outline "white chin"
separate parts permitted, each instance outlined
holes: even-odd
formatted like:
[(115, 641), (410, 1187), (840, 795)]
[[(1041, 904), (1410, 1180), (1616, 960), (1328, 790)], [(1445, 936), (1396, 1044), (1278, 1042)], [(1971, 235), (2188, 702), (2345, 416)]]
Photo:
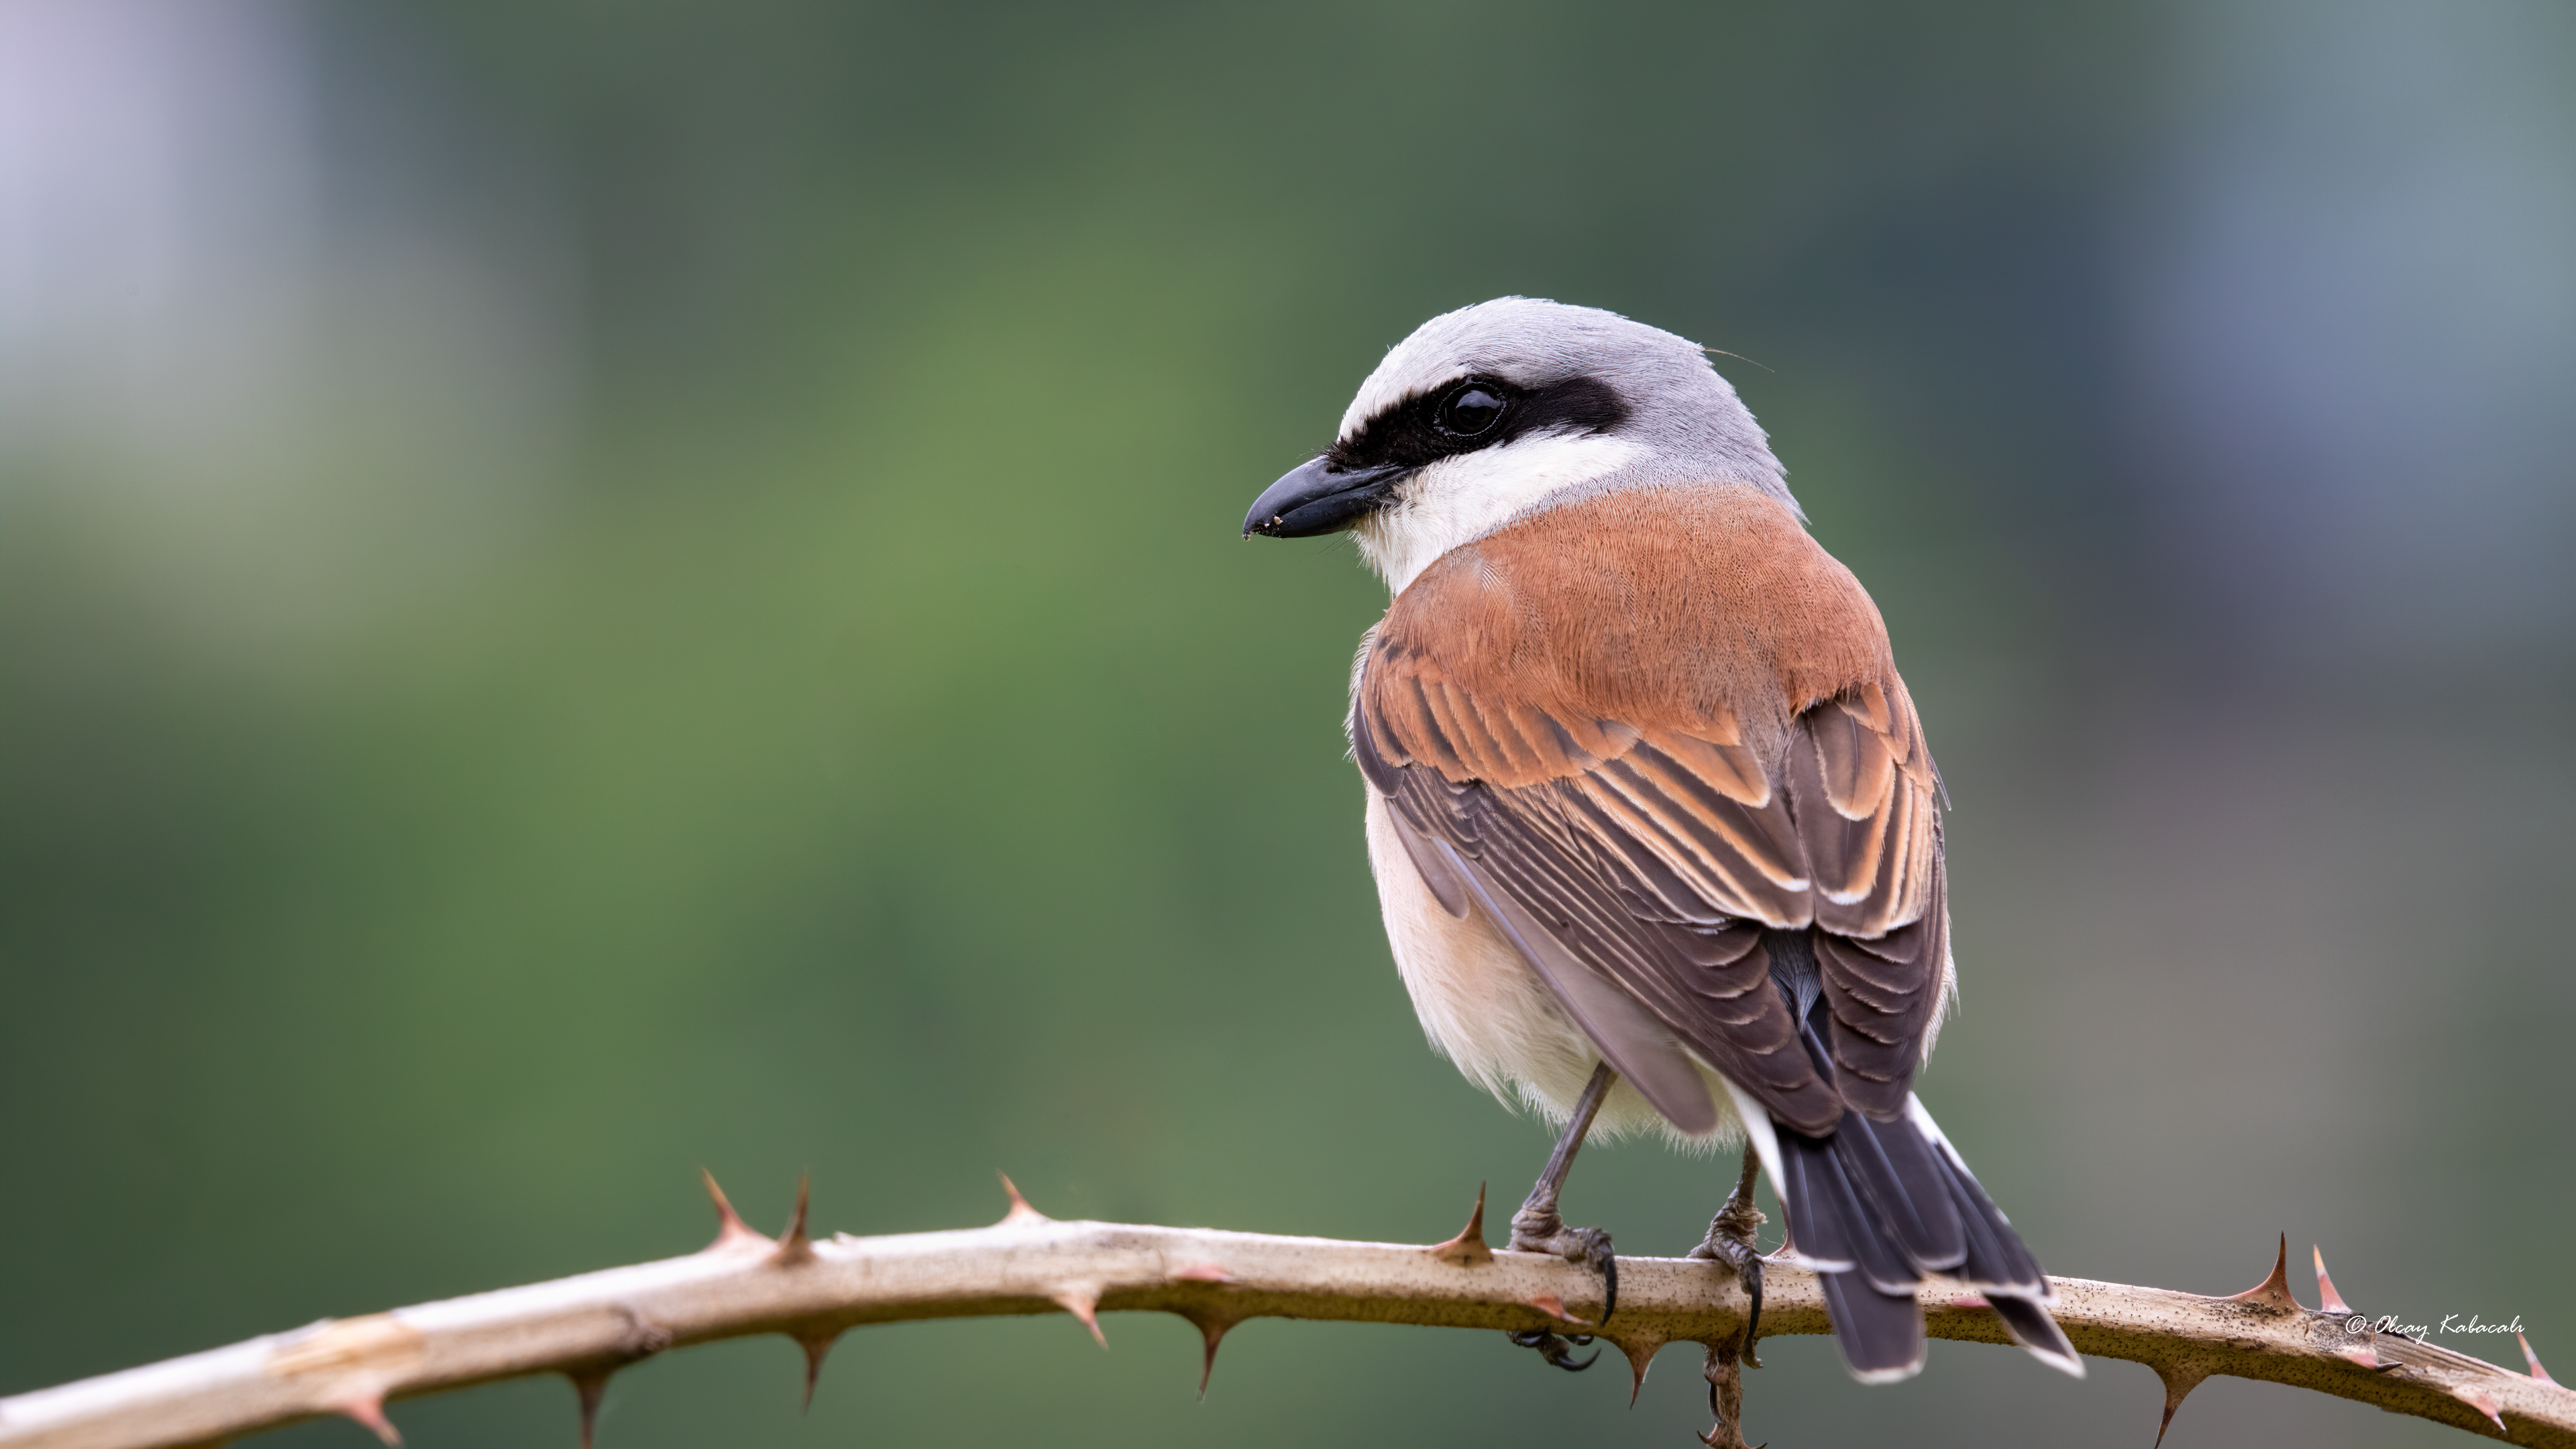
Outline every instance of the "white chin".
[(1365, 519), (1354, 531), (1361, 553), (1394, 593), (1400, 593), (1429, 564), (1447, 552), (1538, 511), (1552, 498), (1620, 471), (1637, 456), (1634, 443), (1604, 436), (1550, 436), (1526, 439), (1432, 463), (1403, 484), (1396, 502)]

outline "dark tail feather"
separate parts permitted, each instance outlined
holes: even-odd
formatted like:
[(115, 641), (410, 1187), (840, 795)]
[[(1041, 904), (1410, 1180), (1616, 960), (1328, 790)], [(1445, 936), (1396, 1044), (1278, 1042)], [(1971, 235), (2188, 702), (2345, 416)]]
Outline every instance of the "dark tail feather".
[(1776, 1185), (1798, 1254), (1823, 1273), (1850, 1270), (1857, 1262), (1849, 1228), (1821, 1182), (1810, 1183), (1810, 1171), (1830, 1160), (1818, 1141), (1775, 1124), (1782, 1180)]
[(1858, 1113), (1848, 1111), (1832, 1137), (1834, 1157), (1915, 1271), (1947, 1271), (1959, 1267), (1968, 1254), (1961, 1215), (1951, 1192), (1951, 1172), (1936, 1148), (1909, 1120), (1878, 1122)]
[(1909, 1260), (1901, 1242), (1867, 1201), (1844, 1167), (1836, 1140), (1862, 1120), (1848, 1112), (1832, 1137), (1816, 1138), (1783, 1129), (1777, 1132), (1785, 1165), (1793, 1162), (1804, 1197), (1791, 1210), (1791, 1230), (1801, 1253), (1836, 1262), (1847, 1262), (1883, 1292), (1911, 1294), (1921, 1281), (1921, 1271)]
[(2015, 1342), (2043, 1362), (2079, 1378), (2084, 1376), (2082, 1361), (2045, 1307), (2025, 1297), (1996, 1294), (1987, 1297), (1989, 1305)]
[[(1903, 1250), (1862, 1198), (1838, 1161), (1831, 1138), (1817, 1139), (1782, 1128), (1777, 1130), (1784, 1178), (1780, 1194), (1799, 1255), (1816, 1263), (1836, 1339), (1848, 1370), (1862, 1382), (1891, 1382), (1920, 1371), (1925, 1357), (1921, 1311), (1914, 1295), (1921, 1278), (1908, 1263)], [(1845, 1125), (1859, 1119), (1847, 1113)]]
[(1952, 1188), (1964, 1225), (1969, 1249), (1957, 1275), (1966, 1286), (1984, 1294), (2045, 1298), (2048, 1293), (2045, 1277), (2002, 1215), (1970, 1176), (1961, 1171), (1952, 1177)]
[[(1959, 1266), (1968, 1253), (1962, 1221), (1952, 1193), (1948, 1168), (1932, 1140), (1910, 1121), (1900, 1118), (1879, 1122), (1847, 1109), (1832, 1131), (1821, 1138), (1803, 1138), (1795, 1132), (1782, 1132), (1782, 1157), (1793, 1155), (1789, 1140), (1798, 1137), (1807, 1160), (1804, 1177), (1834, 1200), (1821, 1206), (1842, 1216), (1851, 1231), (1850, 1252), (1826, 1255), (1858, 1261), (1884, 1292), (1912, 1291), (1926, 1271), (1948, 1271)], [(1836, 1070), (1822, 1040), (1829, 1012), (1821, 995), (1808, 1005), (1801, 1031), (1802, 1044), (1817, 1071), (1830, 1082)]]
[(1820, 1281), (1839, 1349), (1852, 1376), (1864, 1383), (1895, 1382), (1920, 1372), (1926, 1358), (1922, 1313), (1912, 1292), (1893, 1295), (1880, 1292), (1858, 1272), (1820, 1274)]
[(1798, 1252), (1817, 1266), (1840, 1349), (1850, 1371), (1864, 1382), (1897, 1381), (1919, 1371), (1924, 1361), (1922, 1318), (1914, 1296), (1926, 1273), (1942, 1272), (1983, 1294), (2015, 1342), (2052, 1366), (2081, 1377), (2082, 1362), (2046, 1310), (2051, 1292), (2033, 1257), (1916, 1101), (1907, 1116), (1882, 1123), (1848, 1111), (1833, 1134), (1819, 1139), (1777, 1126), (1782, 1182), (1777, 1184)]
[(1948, 1174), (1953, 1200), (1961, 1215), (1968, 1248), (1966, 1259), (1954, 1275), (1983, 1295), (2014, 1341), (2041, 1361), (2081, 1379), (2084, 1364), (2047, 1310), (2054, 1293), (2032, 1255), (1917, 1098), (1909, 1098), (1907, 1120), (1932, 1147)]
[(2002, 1294), (2046, 1300), (2050, 1295), (2045, 1276), (2004, 1215), (1991, 1200), (1917, 1099), (1909, 1104), (1909, 1124), (1933, 1148), (1964, 1230), (1967, 1252), (1954, 1274), (1966, 1286), (1987, 1295)]

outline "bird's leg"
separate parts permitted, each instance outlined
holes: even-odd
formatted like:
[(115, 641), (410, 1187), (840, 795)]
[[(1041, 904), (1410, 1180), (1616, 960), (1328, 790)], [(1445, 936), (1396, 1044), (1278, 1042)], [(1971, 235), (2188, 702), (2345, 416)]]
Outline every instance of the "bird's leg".
[(1616, 1070), (1605, 1061), (1599, 1064), (1589, 1079), (1528, 1198), (1511, 1220), (1512, 1235), (1508, 1248), (1513, 1251), (1558, 1253), (1577, 1261), (1581, 1252), (1569, 1239), (1569, 1232), (1598, 1234), (1599, 1229), (1567, 1230), (1557, 1207), (1563, 1183), (1609, 1089), (1618, 1080)]
[(1733, 1266), (1748, 1301), (1746, 1325), (1739, 1343), (1742, 1362), (1751, 1367), (1763, 1367), (1754, 1351), (1762, 1304), (1763, 1260), (1755, 1243), (1758, 1230), (1767, 1218), (1755, 1205), (1754, 1193), (1761, 1165), (1754, 1146), (1747, 1141), (1738, 1182), (1710, 1226), (1704, 1242), (1689, 1252), (1691, 1258), (1721, 1261)]
[[(1554, 1254), (1600, 1273), (1604, 1285), (1603, 1322), (1615, 1311), (1617, 1292), (1616, 1265), (1610, 1235), (1598, 1228), (1567, 1229), (1557, 1209), (1561, 1190), (1575, 1156), (1618, 1074), (1605, 1060), (1593, 1072), (1528, 1199), (1511, 1220), (1510, 1251)], [(1562, 1337), (1549, 1330), (1530, 1330), (1509, 1335), (1517, 1345), (1538, 1349), (1551, 1364), (1574, 1371), (1589, 1366), (1591, 1359), (1575, 1361), (1565, 1351), (1566, 1345), (1589, 1343), (1590, 1335)]]

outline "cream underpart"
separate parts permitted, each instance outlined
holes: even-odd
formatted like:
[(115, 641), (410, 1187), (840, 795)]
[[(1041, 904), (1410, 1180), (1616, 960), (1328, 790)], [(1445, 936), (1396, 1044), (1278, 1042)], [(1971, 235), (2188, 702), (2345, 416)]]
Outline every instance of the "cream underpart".
[[(1471, 1080), (1510, 1106), (1517, 1099), (1554, 1125), (1565, 1122), (1601, 1056), (1555, 1001), (1538, 977), (1479, 910), (1462, 919), (1451, 916), (1426, 887), (1397, 836), (1386, 799), (1368, 791), (1366, 837), (1389, 940), (1402, 978), (1430, 1042)], [(1699, 1067), (1719, 1108), (1719, 1127), (1702, 1137), (1687, 1137), (1671, 1127), (1623, 1078), (1607, 1096), (1593, 1135), (1607, 1137), (1652, 1130), (1683, 1147), (1704, 1150), (1740, 1142), (1743, 1132), (1732, 1089), (1703, 1064)]]
[(1353, 530), (1362, 555), (1398, 594), (1426, 567), (1449, 550), (1487, 535), (1531, 511), (1553, 495), (1608, 476), (1628, 466), (1639, 454), (1636, 444), (1613, 437), (1590, 435), (1536, 436), (1434, 462), (1403, 483), (1393, 503), (1370, 515)]

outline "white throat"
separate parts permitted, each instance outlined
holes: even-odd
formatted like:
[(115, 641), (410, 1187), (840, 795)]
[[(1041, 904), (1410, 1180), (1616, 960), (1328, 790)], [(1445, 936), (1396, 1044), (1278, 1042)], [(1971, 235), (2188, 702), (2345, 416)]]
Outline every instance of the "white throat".
[(1400, 487), (1396, 501), (1365, 519), (1353, 530), (1361, 553), (1394, 593), (1401, 593), (1425, 567), (1450, 550), (1488, 535), (1534, 510), (1550, 497), (1624, 469), (1638, 453), (1635, 443), (1598, 435), (1531, 437), (1491, 449), (1447, 458), (1425, 467)]

